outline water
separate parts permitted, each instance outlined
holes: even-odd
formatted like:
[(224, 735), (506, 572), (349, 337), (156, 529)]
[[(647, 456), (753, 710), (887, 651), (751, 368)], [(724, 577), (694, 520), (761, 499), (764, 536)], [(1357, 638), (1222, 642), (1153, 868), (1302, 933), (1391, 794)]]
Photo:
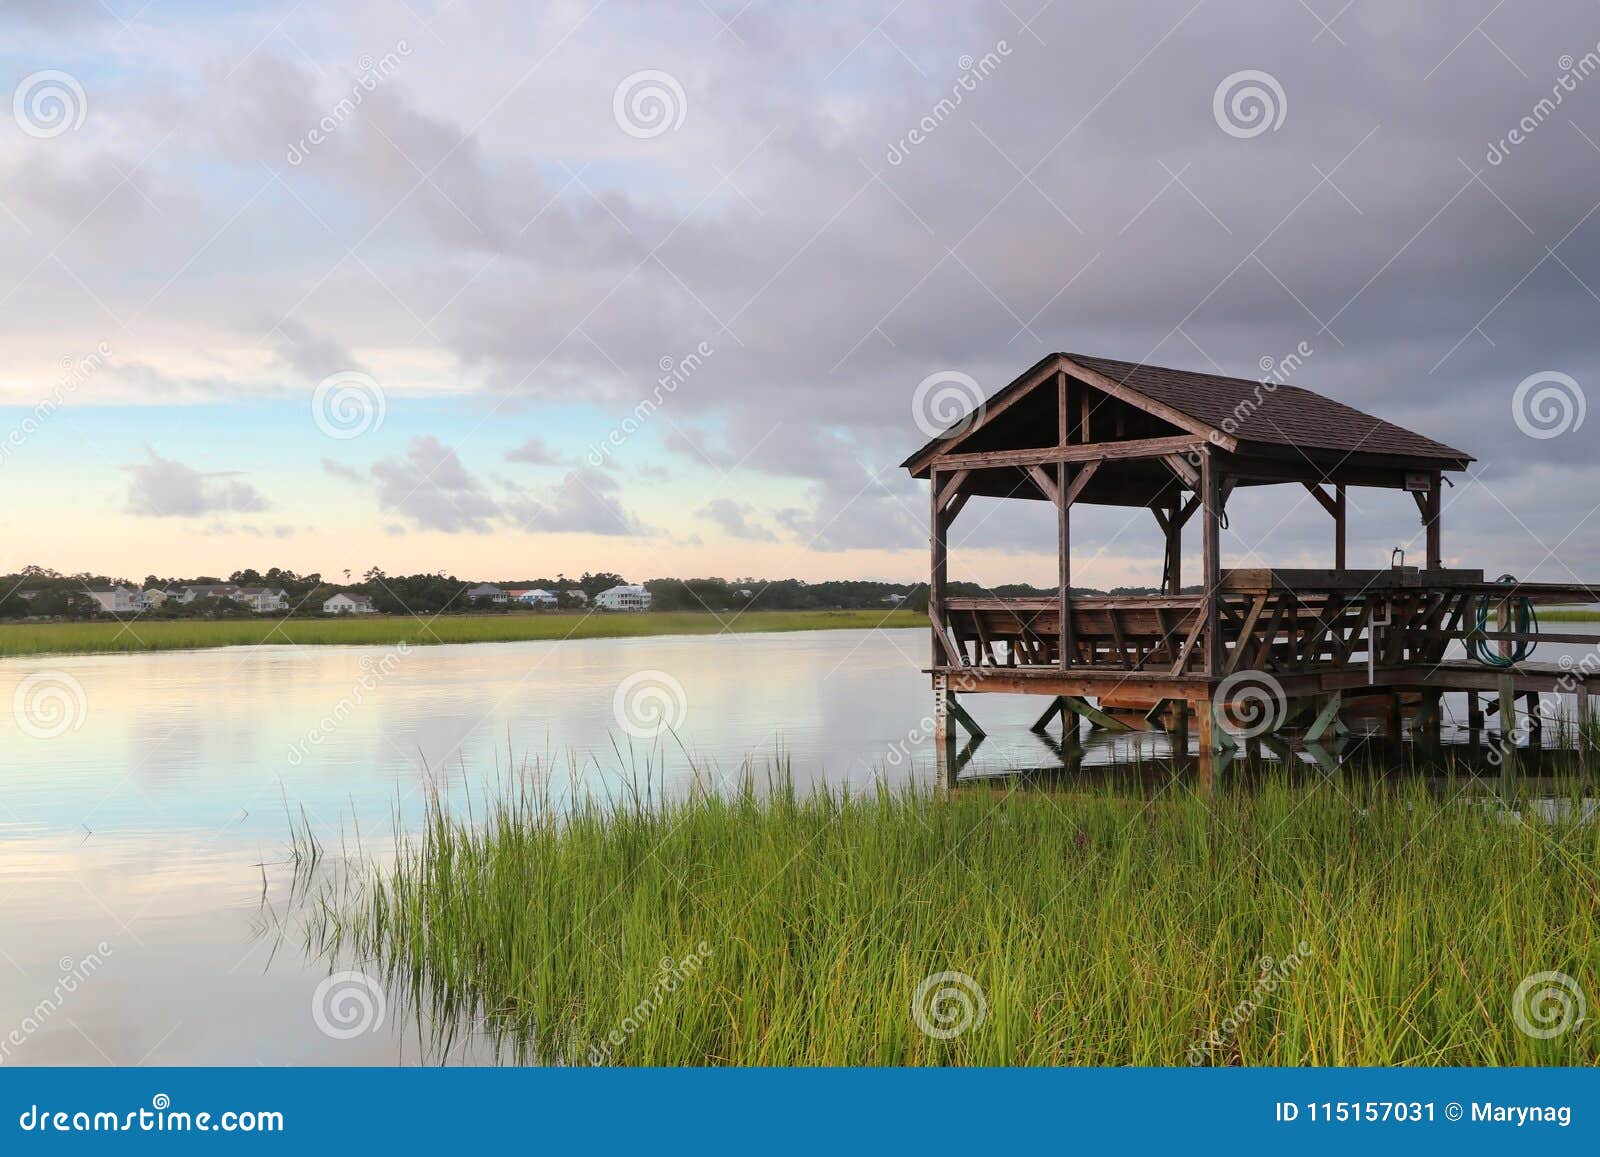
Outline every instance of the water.
[[(293, 867), (287, 862), (288, 810), (304, 815), (331, 851), (344, 842), (380, 854), (433, 790), (463, 804), (529, 758), (555, 770), (554, 787), (613, 793), (646, 776), (680, 790), (695, 772), (715, 782), (787, 757), (797, 779), (860, 783), (932, 774), (925, 629), (489, 644), (413, 648), (265, 647), (141, 655), (45, 656), (0, 663), (0, 691), (14, 698), (4, 746), (6, 783), (0, 798), (0, 1032), (0, 1064), (387, 1064), (439, 1060), (391, 1008), (380, 1027), (347, 1038), (320, 1028), (312, 1008), (327, 966), (306, 959), (294, 922)], [(1042, 707), (1036, 698), (983, 695), (966, 700), (990, 732), (968, 772), (1039, 767), (1058, 757), (1026, 728)], [(1100, 759), (1142, 744), (1157, 752), (1163, 739), (1123, 738)], [(449, 1060), (488, 1060), (477, 1041), (452, 1049)], [(650, 724), (662, 714), (676, 725), (665, 738)], [(1543, 662), (1580, 649), (1545, 646)]]

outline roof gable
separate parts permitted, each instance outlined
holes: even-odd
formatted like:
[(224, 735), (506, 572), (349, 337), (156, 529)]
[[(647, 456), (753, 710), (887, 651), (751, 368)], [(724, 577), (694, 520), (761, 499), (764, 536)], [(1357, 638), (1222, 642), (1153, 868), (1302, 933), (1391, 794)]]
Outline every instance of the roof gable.
[(1471, 455), (1301, 387), (1132, 363), (1086, 355), (1058, 353), (1045, 358), (981, 403), (982, 417), (968, 427), (960, 423), (931, 440), (902, 464), (919, 476), (935, 456), (961, 447), (1052, 380), (1059, 371), (1177, 428), (1207, 438), (1228, 451), (1246, 443), (1352, 455), (1379, 455), (1409, 459), (1437, 468), (1462, 469), (1473, 460)]

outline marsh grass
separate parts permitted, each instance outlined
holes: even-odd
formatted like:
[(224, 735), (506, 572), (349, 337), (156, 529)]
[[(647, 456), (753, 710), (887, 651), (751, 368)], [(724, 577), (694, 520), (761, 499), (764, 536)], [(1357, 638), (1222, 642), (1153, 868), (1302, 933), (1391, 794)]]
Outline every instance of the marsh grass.
[[(1520, 980), (1537, 972), (1565, 972), (1600, 999), (1600, 835), (1595, 826), (1524, 820), (1498, 803), (1371, 779), (1294, 788), (1275, 778), (1202, 801), (1186, 789), (1058, 793), (973, 785), (942, 796), (913, 788), (801, 793), (782, 780), (722, 793), (698, 790), (672, 803), (636, 797), (555, 808), (531, 777), (471, 817), (431, 805), (424, 827), (376, 866), (325, 892), (311, 910), (310, 940), (322, 954), (372, 967), (425, 1026), (476, 1022), (527, 1061), (645, 1065), (1175, 1065), (1387, 1065), (1590, 1064), (1600, 1061), (1600, 1034), (1586, 1022), (1546, 1041), (1519, 1032), (1510, 1005)], [(966, 974), (988, 1010), (979, 1024), (974, 993), (929, 1007), (933, 1027), (975, 1022), (947, 1040), (920, 1031), (911, 1004), (924, 979), (941, 972)]]
[(322, 618), (199, 620), (151, 620), (14, 624), (0, 625), (0, 657), (33, 654), (159, 651), (250, 645), (407, 645), (681, 635), (907, 627), (927, 624), (926, 616), (907, 611), (756, 611), (735, 615), (681, 612), (460, 615), (432, 617), (390, 616)]

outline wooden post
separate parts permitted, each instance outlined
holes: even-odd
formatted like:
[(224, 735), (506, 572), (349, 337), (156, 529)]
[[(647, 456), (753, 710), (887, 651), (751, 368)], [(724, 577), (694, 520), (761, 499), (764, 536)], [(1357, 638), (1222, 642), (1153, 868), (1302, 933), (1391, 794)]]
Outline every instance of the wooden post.
[(1575, 689), (1575, 742), (1580, 752), (1587, 751), (1587, 739), (1589, 732), (1589, 694), (1585, 676), (1580, 674)]
[[(1068, 492), (1071, 473), (1067, 464), (1063, 462), (1057, 464), (1058, 524), (1058, 632), (1059, 666), (1064, 671), (1071, 665), (1075, 645), (1070, 592), (1071, 571), (1070, 564), (1070, 508)], [(1058, 376), (1058, 444), (1064, 447), (1069, 443), (1069, 387), (1067, 374), (1061, 372)], [(1087, 437), (1087, 394), (1085, 390), (1084, 436)]]
[(1222, 642), (1219, 629), (1220, 539), (1221, 502), (1220, 497), (1220, 472), (1214, 459), (1214, 448), (1208, 444), (1202, 447), (1201, 471), (1202, 561), (1204, 600), (1201, 611), (1205, 620), (1204, 634), (1203, 669), (1207, 675), (1220, 675), (1222, 667)]
[(1516, 736), (1515, 678), (1511, 673), (1506, 672), (1499, 675), (1498, 683), (1501, 738), (1500, 752), (1502, 761), (1502, 778), (1509, 791), (1516, 771), (1517, 755)]
[(1192, 704), (1197, 734), (1197, 788), (1200, 795), (1207, 796), (1211, 794), (1214, 784), (1215, 753), (1214, 744), (1215, 717), (1212, 700), (1198, 699)]
[[(948, 642), (943, 615), (943, 603), (947, 572), (946, 522), (940, 505), (941, 489), (941, 472), (936, 468), (930, 468), (930, 547), (931, 553), (928, 610), (932, 631), (931, 666), (940, 667), (948, 664), (947, 646)], [(940, 705), (936, 709), (936, 720), (943, 717), (942, 696), (938, 696)]]
[(1441, 499), (1442, 475), (1436, 472), (1431, 477), (1429, 490), (1426, 497), (1424, 513), (1424, 520), (1426, 532), (1426, 569), (1433, 570), (1442, 568)]
[(1336, 484), (1334, 500), (1335, 538), (1335, 570), (1346, 570), (1347, 551), (1346, 518), (1346, 490), (1344, 484)]
[(1181, 569), (1182, 547), (1182, 504), (1176, 501), (1171, 510), (1166, 529), (1166, 548), (1167, 594), (1175, 596), (1181, 593), (1182, 585)]
[(1475, 691), (1467, 691), (1468, 723), (1469, 731), (1475, 732), (1483, 730), (1485, 719), (1479, 692)]

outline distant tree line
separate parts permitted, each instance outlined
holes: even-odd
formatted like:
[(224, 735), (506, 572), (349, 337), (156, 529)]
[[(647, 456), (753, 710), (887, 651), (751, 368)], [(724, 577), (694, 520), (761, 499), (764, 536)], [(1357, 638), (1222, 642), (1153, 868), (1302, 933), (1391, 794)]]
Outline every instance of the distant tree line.
[[(324, 602), (340, 591), (367, 595), (378, 612), (429, 615), (449, 613), (528, 613), (525, 605), (470, 599), (468, 592), (486, 580), (465, 580), (444, 572), (392, 575), (373, 567), (356, 579), (345, 571), (344, 581), (332, 581), (319, 573), (302, 574), (283, 568), (237, 570), (228, 575), (166, 576), (148, 575), (141, 581), (89, 573), (68, 574), (30, 565), (15, 573), (0, 576), (0, 619), (43, 618), (88, 619), (104, 613), (87, 591), (122, 586), (143, 590), (177, 591), (184, 587), (224, 583), (284, 590), (291, 615), (319, 616)], [(727, 613), (748, 610), (900, 609), (926, 611), (927, 585), (858, 580), (807, 582), (799, 579), (695, 578), (646, 580), (654, 610)], [(574, 579), (563, 574), (488, 581), (501, 589), (582, 590), (590, 605), (599, 593), (628, 581), (615, 572), (586, 572)], [(184, 605), (172, 600), (139, 613), (140, 618), (208, 618), (250, 616), (250, 610), (227, 598), (203, 598)], [(973, 582), (953, 581), (947, 585), (950, 595), (982, 597), (1050, 597), (1056, 589), (1011, 583), (988, 588)], [(1119, 587), (1112, 594), (1151, 594), (1153, 587)], [(569, 595), (560, 604), (565, 610), (581, 607), (585, 602)], [(1108, 593), (1094, 588), (1073, 587), (1074, 595), (1095, 595)]]

